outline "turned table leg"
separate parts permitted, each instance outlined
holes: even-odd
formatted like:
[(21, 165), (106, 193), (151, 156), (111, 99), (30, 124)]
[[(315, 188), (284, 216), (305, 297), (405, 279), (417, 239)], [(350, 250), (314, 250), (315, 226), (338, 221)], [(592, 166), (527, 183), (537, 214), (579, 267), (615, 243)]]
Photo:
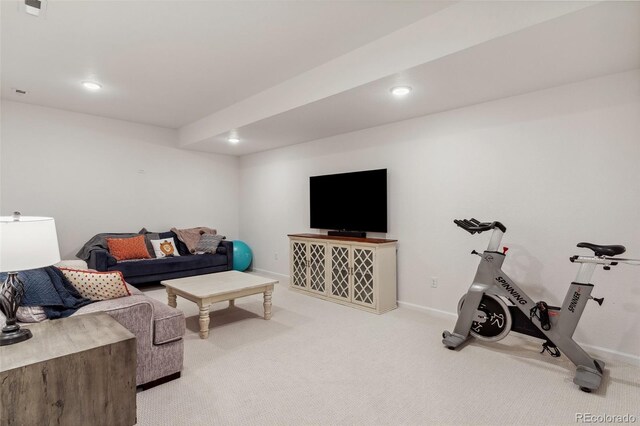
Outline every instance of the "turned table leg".
[(200, 330), (199, 334), (201, 339), (207, 339), (209, 332), (209, 322), (210, 324), (209, 310), (210, 306), (208, 305), (206, 306), (200, 306), (199, 311), (199, 320)]
[(168, 300), (168, 305), (171, 307), (176, 308), (177, 304), (176, 299), (177, 299), (176, 294), (175, 294), (170, 290), (172, 289), (167, 288)]
[(266, 290), (264, 293), (264, 304), (263, 302), (264, 310), (264, 318), (265, 320), (269, 320), (271, 318), (272, 314), (271, 310), (272, 308), (272, 290), (270, 289), (271, 290)]

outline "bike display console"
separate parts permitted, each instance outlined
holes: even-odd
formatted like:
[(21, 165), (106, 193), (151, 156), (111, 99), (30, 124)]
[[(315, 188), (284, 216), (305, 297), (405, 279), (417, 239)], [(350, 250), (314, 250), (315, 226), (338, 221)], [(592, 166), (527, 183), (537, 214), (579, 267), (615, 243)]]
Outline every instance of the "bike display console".
[(290, 288), (312, 296), (375, 313), (380, 314), (397, 308), (396, 253), (398, 241), (386, 239), (341, 237), (317, 234), (290, 234)]

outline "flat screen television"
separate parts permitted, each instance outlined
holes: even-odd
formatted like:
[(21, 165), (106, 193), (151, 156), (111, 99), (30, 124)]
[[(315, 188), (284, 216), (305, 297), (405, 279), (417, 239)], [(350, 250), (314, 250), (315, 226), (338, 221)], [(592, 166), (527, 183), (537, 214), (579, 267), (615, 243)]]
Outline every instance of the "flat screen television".
[(387, 169), (382, 169), (372, 170), (310, 177), (310, 227), (318, 229), (375, 232), (387, 233)]

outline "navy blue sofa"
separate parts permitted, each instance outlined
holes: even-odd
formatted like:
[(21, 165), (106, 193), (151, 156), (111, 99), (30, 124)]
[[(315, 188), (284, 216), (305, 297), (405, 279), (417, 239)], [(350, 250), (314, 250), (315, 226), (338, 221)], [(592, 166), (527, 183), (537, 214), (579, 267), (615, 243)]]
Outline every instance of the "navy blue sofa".
[(174, 238), (180, 256), (170, 257), (159, 259), (149, 259), (130, 261), (117, 261), (106, 249), (96, 249), (91, 251), (88, 263), (89, 268), (101, 271), (120, 271), (129, 284), (138, 284), (185, 277), (231, 270), (233, 266), (233, 242), (224, 240), (222, 241), (215, 254), (190, 254), (186, 246), (178, 239), (176, 234), (172, 232), (159, 233), (159, 238)]

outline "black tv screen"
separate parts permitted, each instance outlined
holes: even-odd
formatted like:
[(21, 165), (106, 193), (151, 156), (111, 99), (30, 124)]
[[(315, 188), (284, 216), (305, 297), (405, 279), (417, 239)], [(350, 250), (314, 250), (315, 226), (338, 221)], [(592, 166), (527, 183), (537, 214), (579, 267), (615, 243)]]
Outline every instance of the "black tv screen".
[(383, 169), (310, 177), (310, 227), (320, 229), (377, 232), (387, 232), (387, 170)]

